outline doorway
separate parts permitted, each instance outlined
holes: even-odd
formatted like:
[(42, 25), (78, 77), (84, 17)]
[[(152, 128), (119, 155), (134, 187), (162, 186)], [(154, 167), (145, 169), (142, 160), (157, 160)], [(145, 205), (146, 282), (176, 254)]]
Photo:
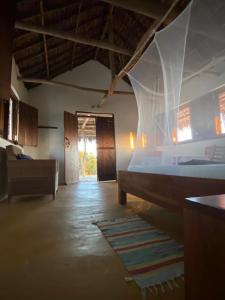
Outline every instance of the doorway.
[(78, 121), (78, 140), (79, 162), (79, 180), (82, 181), (97, 181), (97, 158), (96, 135), (96, 121), (95, 117), (87, 116), (81, 116), (77, 115)]
[(116, 168), (116, 154), (115, 141), (114, 118), (114, 114), (102, 113), (76, 112), (78, 127), (78, 138), (79, 160), (79, 177), (81, 181), (108, 181), (117, 179)]

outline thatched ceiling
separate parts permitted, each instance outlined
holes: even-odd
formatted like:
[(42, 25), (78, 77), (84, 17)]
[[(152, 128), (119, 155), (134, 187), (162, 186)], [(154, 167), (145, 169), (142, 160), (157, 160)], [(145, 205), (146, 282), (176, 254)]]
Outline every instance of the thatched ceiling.
[[(164, 13), (173, 1), (170, 0), (147, 0), (138, 2), (151, 2), (157, 9), (151, 18), (146, 12), (141, 11), (135, 12), (136, 8), (132, 7), (124, 8), (129, 1), (125, 1), (73, 0), (22, 0), (17, 3), (17, 21), (23, 22), (27, 24), (42, 26), (63, 32), (75, 34), (86, 39), (92, 39), (102, 42), (113, 44), (132, 53), (143, 35), (160, 13), (160, 8)], [(106, 66), (110, 68), (109, 50), (99, 48), (48, 35), (16, 29), (14, 40), (14, 56), (22, 77), (27, 77), (47, 79), (51, 79), (68, 70), (71, 70), (89, 60), (93, 59), (97, 60)], [(115, 72), (118, 73), (131, 57), (117, 52), (113, 52), (115, 63)], [(189, 0), (181, 0), (176, 10), (175, 15), (183, 10)], [(27, 88), (32, 88), (38, 84), (26, 83)], [(110, 27), (109, 22), (110, 10), (112, 18)], [(130, 1), (131, 4), (139, 1)], [(113, 11), (111, 5), (113, 3)]]

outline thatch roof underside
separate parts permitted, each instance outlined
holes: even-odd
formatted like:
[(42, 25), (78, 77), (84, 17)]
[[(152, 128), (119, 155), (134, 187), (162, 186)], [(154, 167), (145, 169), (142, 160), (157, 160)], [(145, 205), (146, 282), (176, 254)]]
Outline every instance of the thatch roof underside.
[[(112, 9), (110, 1), (86, 0), (23, 0), (18, 2), (17, 7), (17, 21), (21, 21), (32, 25), (45, 26), (49, 28), (80, 35), (79, 36), (104, 42), (110, 42), (133, 53), (139, 42), (144, 34), (154, 22), (154, 18), (115, 5)], [(89, 60), (94, 59), (100, 62), (110, 69), (109, 50), (98, 48), (93, 46), (76, 43), (64, 39), (38, 33), (16, 29), (14, 40), (14, 56), (22, 77), (26, 77), (46, 79), (50, 80), (59, 75), (80, 65)], [(131, 56), (114, 52), (113, 55), (115, 63), (115, 73), (119, 72), (129, 60)], [(169, 7), (172, 1), (168, 0), (147, 0), (161, 6), (163, 12)], [(177, 14), (182, 11), (189, 0), (180, 1), (175, 13)], [(38, 83), (26, 83), (27, 88), (35, 87)], [(109, 24), (110, 10), (112, 13), (111, 28)]]

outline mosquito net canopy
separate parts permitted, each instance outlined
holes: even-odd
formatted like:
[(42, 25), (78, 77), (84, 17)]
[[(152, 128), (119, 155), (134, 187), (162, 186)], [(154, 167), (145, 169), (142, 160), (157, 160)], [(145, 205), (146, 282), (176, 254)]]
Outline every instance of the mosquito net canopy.
[(193, 0), (180, 16), (164, 29), (156, 33), (154, 39), (135, 66), (130, 71), (128, 75), (132, 84), (137, 101), (139, 121), (132, 158), (129, 167), (129, 171), (134, 171), (214, 178), (225, 178), (225, 37), (225, 0)]

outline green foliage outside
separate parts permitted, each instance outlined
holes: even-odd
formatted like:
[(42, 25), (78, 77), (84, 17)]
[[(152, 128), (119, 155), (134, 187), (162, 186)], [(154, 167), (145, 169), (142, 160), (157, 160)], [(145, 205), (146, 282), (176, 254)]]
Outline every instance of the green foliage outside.
[[(79, 158), (80, 174), (81, 176), (96, 175), (97, 171), (97, 159), (93, 153), (86, 153), (86, 154), (83, 152), (85, 151), (80, 151), (79, 154)], [(85, 154), (85, 156), (84, 158), (84, 154)]]

